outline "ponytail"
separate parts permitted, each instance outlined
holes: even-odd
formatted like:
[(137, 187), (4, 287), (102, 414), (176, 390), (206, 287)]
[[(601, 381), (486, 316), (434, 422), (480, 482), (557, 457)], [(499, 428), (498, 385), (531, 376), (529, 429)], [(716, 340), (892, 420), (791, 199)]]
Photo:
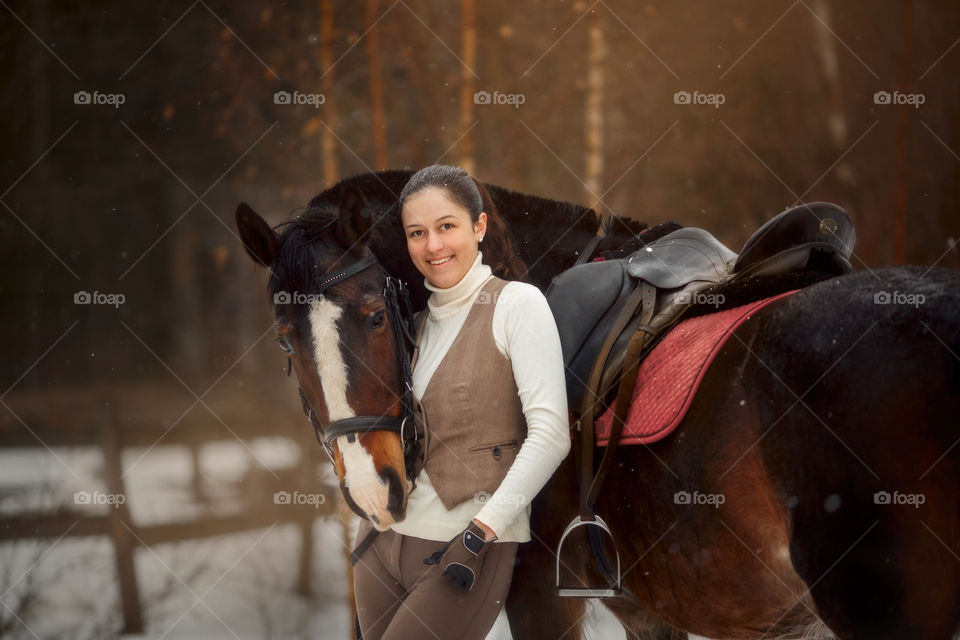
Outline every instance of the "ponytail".
[(482, 211), (487, 214), (487, 231), (481, 244), (485, 259), (494, 274), (505, 280), (522, 280), (526, 277), (528, 270), (527, 266), (516, 252), (510, 232), (503, 221), (486, 188), (476, 178), (470, 177), (480, 194), (482, 205)]

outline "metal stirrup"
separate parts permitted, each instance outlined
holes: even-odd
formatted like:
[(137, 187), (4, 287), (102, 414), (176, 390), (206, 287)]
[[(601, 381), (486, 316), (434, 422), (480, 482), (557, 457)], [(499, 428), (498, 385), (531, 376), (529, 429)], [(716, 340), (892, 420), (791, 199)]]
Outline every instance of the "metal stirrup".
[[(556, 580), (557, 596), (563, 597), (599, 598), (610, 597), (618, 597), (622, 596), (620, 557), (611, 531), (603, 519), (599, 516), (595, 516), (595, 520), (584, 520), (578, 514), (568, 525), (561, 536), (556, 555)], [(561, 554), (564, 542), (567, 537), (573, 530), (583, 526), (593, 526), (597, 527), (607, 534), (613, 544), (616, 558), (616, 578), (614, 584), (607, 588), (575, 588), (562, 586), (560, 580)]]

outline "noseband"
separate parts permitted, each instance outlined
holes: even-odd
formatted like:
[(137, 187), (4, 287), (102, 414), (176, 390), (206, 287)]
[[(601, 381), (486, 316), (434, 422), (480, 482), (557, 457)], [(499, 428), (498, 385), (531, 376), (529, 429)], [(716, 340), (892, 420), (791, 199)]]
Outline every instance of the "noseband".
[[(332, 446), (337, 437), (346, 436), (349, 442), (354, 442), (357, 435), (375, 431), (386, 431), (399, 434), (403, 445), (407, 477), (412, 480), (416, 459), (420, 451), (420, 439), (415, 427), (411, 361), (410, 354), (415, 345), (412, 308), (409, 297), (409, 291), (402, 281), (387, 274), (383, 295), (395, 342), (403, 379), (402, 404), (401, 418), (388, 415), (372, 415), (356, 416), (333, 421), (323, 427), (312, 409), (302, 388), (298, 388), (304, 412), (314, 429), (317, 440), (333, 462), (334, 456)], [(315, 293), (320, 294), (333, 285), (362, 271), (379, 262), (375, 256), (371, 255), (360, 259), (339, 271), (328, 274), (323, 277)]]

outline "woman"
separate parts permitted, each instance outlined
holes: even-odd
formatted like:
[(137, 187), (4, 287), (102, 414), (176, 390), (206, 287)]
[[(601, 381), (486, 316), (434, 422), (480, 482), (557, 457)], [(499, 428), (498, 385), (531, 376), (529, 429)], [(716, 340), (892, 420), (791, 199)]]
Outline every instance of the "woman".
[[(555, 321), (541, 292), (530, 284), (502, 279), (518, 280), (525, 271), (484, 187), (462, 169), (435, 164), (414, 174), (401, 193), (401, 218), (410, 256), (431, 292), (427, 309), (417, 318), (418, 338), (413, 373), (414, 393), (426, 422), (426, 455), (415, 486), (408, 499), (406, 518), (378, 536), (355, 567), (355, 588), (359, 622), (365, 640), (407, 640), (416, 638), (472, 640), (484, 638), (494, 623), (508, 593), (518, 543), (530, 541), (529, 505), (570, 449), (562, 355)], [(359, 539), (371, 528), (364, 523)]]

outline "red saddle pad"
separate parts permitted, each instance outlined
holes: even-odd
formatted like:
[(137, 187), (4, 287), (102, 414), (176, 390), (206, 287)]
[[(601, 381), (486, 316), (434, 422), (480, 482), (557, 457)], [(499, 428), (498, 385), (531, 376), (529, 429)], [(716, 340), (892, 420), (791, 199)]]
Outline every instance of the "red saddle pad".
[[(683, 419), (710, 364), (734, 330), (750, 318), (753, 313), (773, 302), (796, 292), (792, 291), (723, 311), (682, 321), (660, 341), (641, 363), (629, 411), (620, 444), (648, 444), (668, 436)], [(614, 409), (611, 405), (594, 424), (598, 446), (607, 446)]]

